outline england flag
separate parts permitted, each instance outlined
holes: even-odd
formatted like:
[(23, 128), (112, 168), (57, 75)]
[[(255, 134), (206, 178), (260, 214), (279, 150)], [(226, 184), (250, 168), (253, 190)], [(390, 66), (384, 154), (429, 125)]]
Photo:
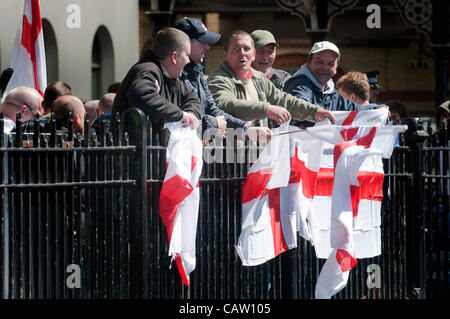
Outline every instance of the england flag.
[(47, 82), (46, 64), (43, 34), (39, 0), (24, 0), (24, 12), (18, 30), (12, 55), (10, 64), (14, 72), (4, 92), (3, 99), (5, 98), (8, 92), (17, 87), (22, 86), (30, 87), (36, 89), (43, 97)]

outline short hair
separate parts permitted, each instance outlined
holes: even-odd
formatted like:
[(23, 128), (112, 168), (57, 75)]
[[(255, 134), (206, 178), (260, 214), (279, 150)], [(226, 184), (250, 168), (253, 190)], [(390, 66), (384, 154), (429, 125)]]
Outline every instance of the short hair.
[(119, 90), (121, 83), (122, 82), (115, 82), (108, 86), (107, 91), (109, 93), (117, 93)]
[(403, 102), (399, 100), (391, 100), (386, 103), (389, 106), (389, 110), (394, 113), (398, 113), (400, 117), (401, 118), (406, 118), (408, 117), (406, 104)]
[(62, 96), (66, 95), (70, 95), (72, 94), (72, 90), (70, 86), (66, 83), (61, 81), (56, 81), (48, 84), (46, 88), (44, 93), (43, 106), (46, 110), (44, 111), (51, 110), (51, 106), (56, 99)]
[(169, 57), (172, 52), (180, 53), (181, 51), (186, 49), (187, 45), (190, 41), (189, 37), (184, 32), (174, 28), (166, 27), (157, 32), (154, 40), (152, 49), (154, 54), (160, 61), (164, 60)]
[(365, 101), (369, 100), (370, 96), (370, 86), (366, 74), (359, 72), (352, 71), (342, 76), (336, 83), (336, 87), (341, 90), (348, 94), (352, 93), (362, 100)]
[(82, 115), (84, 114), (84, 106), (82, 102), (78, 97), (70, 95), (65, 95), (67, 96), (62, 96), (58, 98), (54, 101), (53, 106), (57, 128), (65, 127), (69, 127), (69, 114), (72, 113), (74, 117), (79, 114), (82, 117), (81, 120), (84, 121), (84, 117)]
[(228, 51), (229, 46), (233, 38), (241, 36), (241, 37), (246, 36), (250, 38), (252, 45), (253, 49), (255, 47), (253, 39), (249, 33), (243, 30), (232, 30), (231, 33), (224, 37), (224, 44), (223, 49), (224, 51)]

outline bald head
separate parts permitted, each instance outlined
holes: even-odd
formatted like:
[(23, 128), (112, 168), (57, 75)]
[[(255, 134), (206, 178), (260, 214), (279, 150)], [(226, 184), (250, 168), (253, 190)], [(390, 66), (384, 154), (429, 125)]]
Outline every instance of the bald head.
[(107, 93), (100, 99), (97, 108), (97, 115), (99, 115), (103, 113), (111, 113), (114, 101), (116, 94), (114, 93)]
[(55, 118), (57, 123), (58, 128), (64, 127), (68, 128), (69, 124), (69, 114), (72, 113), (74, 120), (74, 133), (83, 133), (84, 129), (84, 121), (85, 109), (83, 104), (81, 100), (77, 97), (70, 95), (66, 95), (58, 98), (53, 102), (52, 106), (52, 110), (55, 114)]
[(35, 113), (41, 115), (43, 111), (42, 108), (42, 97), (37, 90), (29, 87), (17, 87), (10, 91), (5, 98), (1, 107), (0, 110), (4, 115), (14, 120), (16, 119), (16, 113), (20, 112), (21, 116), (22, 122), (27, 121), (33, 119)]

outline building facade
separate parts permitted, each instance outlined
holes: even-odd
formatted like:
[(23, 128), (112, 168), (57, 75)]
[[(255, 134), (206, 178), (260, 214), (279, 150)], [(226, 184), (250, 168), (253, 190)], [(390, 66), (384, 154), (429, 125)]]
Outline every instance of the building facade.
[[(154, 24), (144, 22), (140, 25), (148, 29), (145, 33), (142, 29), (141, 34), (152, 35), (151, 29), (155, 24), (171, 23), (184, 16), (191, 16), (201, 19), (211, 31), (225, 34), (238, 28), (250, 32), (256, 29), (266, 29), (272, 32), (280, 45), (274, 66), (293, 72), (305, 63), (314, 38), (321, 38), (333, 42), (340, 48), (342, 55), (339, 65), (338, 76), (350, 71), (368, 72), (374, 70), (379, 70), (378, 82), (381, 86), (378, 103), (386, 103), (392, 100), (399, 100), (407, 104), (408, 116), (434, 116), (438, 101), (449, 95), (449, 69), (447, 61), (450, 56), (448, 49), (450, 44), (449, 31), (449, 3), (431, 0), (410, 0), (406, 1), (380, 0), (307, 1), (299, 0), (166, 0), (140, 0), (141, 17), (145, 14)], [(206, 73), (210, 72), (222, 61), (222, 39), (207, 52), (205, 61)], [(323, 22), (316, 16), (319, 5), (328, 6), (328, 15)], [(442, 32), (442, 39), (436, 40), (431, 33), (422, 32), (428, 25)], [(311, 14), (305, 18), (300, 16), (299, 11), (308, 12), (307, 4), (312, 5)], [(378, 21), (374, 21), (372, 5), (378, 6)], [(331, 17), (332, 10), (340, 8), (339, 13)], [(313, 34), (314, 23), (319, 32)], [(436, 63), (439, 49), (441, 61)], [(436, 89), (445, 82), (445, 88)], [(413, 22), (408, 24), (408, 19)], [(279, 4), (285, 4), (284, 8)], [(374, 22), (380, 23), (374, 26)]]
[[(46, 51), (47, 73), (47, 79), (49, 83), (56, 80), (64, 81), (72, 87), (73, 94), (84, 100), (97, 99), (106, 93), (108, 86), (115, 82), (121, 81), (132, 64), (136, 62), (139, 56), (139, 0), (41, 0), (40, 5)], [(17, 0), (2, 0), (0, 12), (0, 64), (2, 70), (9, 66), (10, 61), (18, 26), (21, 21), (23, 12), (23, 1)]]

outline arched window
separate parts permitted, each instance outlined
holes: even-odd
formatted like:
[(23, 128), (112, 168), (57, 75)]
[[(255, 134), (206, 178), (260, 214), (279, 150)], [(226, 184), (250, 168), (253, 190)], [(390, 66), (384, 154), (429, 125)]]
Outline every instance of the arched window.
[(112, 40), (109, 32), (105, 26), (100, 26), (97, 30), (94, 37), (92, 49), (92, 99), (98, 99), (106, 93), (109, 85), (115, 81), (114, 74), (114, 53)]
[(58, 50), (57, 45), (56, 37), (52, 26), (50, 22), (46, 19), (42, 19), (42, 23), (44, 42), (46, 59), (47, 75), (47, 82), (50, 83), (59, 80)]

